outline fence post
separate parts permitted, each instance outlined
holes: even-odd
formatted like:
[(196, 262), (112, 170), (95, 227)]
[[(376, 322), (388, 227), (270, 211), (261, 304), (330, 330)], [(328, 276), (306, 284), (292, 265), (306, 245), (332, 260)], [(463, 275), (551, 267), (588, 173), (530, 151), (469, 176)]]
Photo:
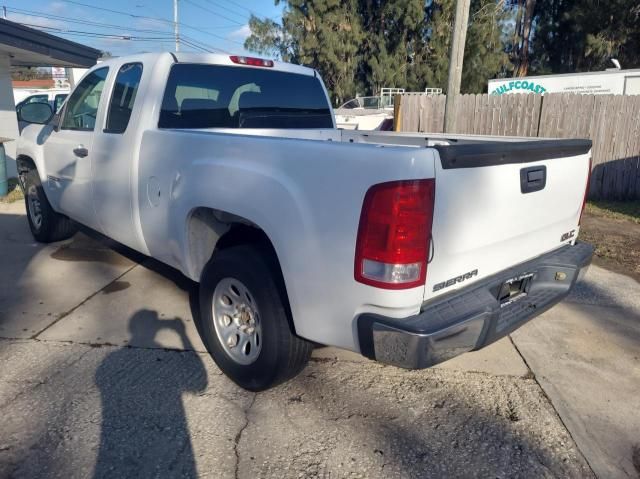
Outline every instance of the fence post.
[(402, 95), (395, 95), (394, 104), (394, 124), (393, 129), (396, 133), (402, 131), (402, 127), (401, 108)]

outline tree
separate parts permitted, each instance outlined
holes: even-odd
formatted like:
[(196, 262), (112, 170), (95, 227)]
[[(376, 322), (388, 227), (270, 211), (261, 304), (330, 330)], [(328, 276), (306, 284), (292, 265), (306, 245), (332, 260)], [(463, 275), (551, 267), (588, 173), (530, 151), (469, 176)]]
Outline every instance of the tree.
[(281, 27), (268, 19), (262, 20), (254, 18), (250, 25), (252, 33), (245, 42), (245, 47), (254, 51), (277, 53), (282, 59), (307, 65), (320, 71), (327, 86), (335, 102), (340, 103), (355, 96), (359, 61), (358, 51), (363, 38), (362, 28), (357, 11), (356, 0), (317, 0), (313, 1), (299, 0), (288, 0), (286, 4)]
[(504, 33), (509, 15), (503, 0), (471, 0), (471, 11), (465, 49), (465, 55), (462, 79), (462, 93), (479, 93), (487, 90), (488, 79), (494, 78), (500, 73), (511, 69), (509, 57), (505, 51), (505, 44), (507, 39)]
[(511, 8), (515, 8), (515, 27), (511, 46), (510, 59), (514, 66), (513, 76), (518, 77), (526, 76), (529, 68), (529, 61), (530, 45), (536, 0), (511, 0)]
[(533, 59), (531, 66), (534, 73), (566, 73), (584, 71), (597, 71), (611, 66), (610, 59), (615, 56), (626, 69), (640, 66), (640, 5), (637, 0), (610, 0), (606, 1), (594, 0), (538, 0), (536, 4), (534, 36), (532, 43)]
[(245, 49), (264, 55), (273, 56), (287, 62), (295, 62), (297, 58), (297, 51), (296, 46), (291, 37), (285, 30), (281, 24), (275, 22), (269, 18), (261, 19), (251, 14), (249, 21), (249, 26), (252, 34), (245, 40)]
[[(423, 91), (425, 87), (439, 87), (444, 89), (446, 85), (455, 0), (282, 0), (285, 6), (281, 25), (271, 20), (252, 17), (249, 23), (252, 33), (245, 42), (246, 49), (317, 68), (322, 75), (334, 101), (339, 104), (357, 93), (378, 94), (382, 87), (401, 87), (415, 91)], [(507, 19), (504, 0), (472, 0), (462, 85), (463, 92), (480, 92), (486, 90), (487, 80), (508, 69), (508, 57), (505, 51), (503, 33)]]
[(424, 40), (423, 29), (425, 10), (425, 0), (360, 0), (358, 10), (365, 34), (361, 49), (362, 62), (360, 68), (360, 83), (363, 90), (370, 94), (376, 94), (384, 87), (395, 87), (400, 86), (411, 89), (415, 86), (416, 80), (415, 74), (410, 71), (422, 57)]
[[(509, 68), (509, 60), (505, 50), (505, 40), (503, 32), (509, 15), (502, 0), (472, 0), (465, 49), (461, 91), (465, 93), (479, 93), (486, 90), (488, 79), (493, 78), (499, 73)], [(427, 38), (428, 54), (426, 60), (428, 70), (425, 74), (430, 86), (446, 89), (449, 60), (449, 52), (454, 18), (455, 0), (431, 1), (427, 11), (427, 20), (429, 27)]]

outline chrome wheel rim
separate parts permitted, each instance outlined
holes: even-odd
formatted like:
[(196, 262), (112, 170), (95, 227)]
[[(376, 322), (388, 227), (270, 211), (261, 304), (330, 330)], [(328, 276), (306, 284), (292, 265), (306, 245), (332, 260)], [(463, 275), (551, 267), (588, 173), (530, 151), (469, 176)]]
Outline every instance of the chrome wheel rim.
[(214, 327), (219, 341), (226, 354), (235, 362), (242, 365), (252, 364), (257, 358), (261, 350), (262, 340), (260, 315), (253, 295), (242, 282), (234, 278), (223, 278), (214, 289), (212, 307)]
[(35, 229), (40, 229), (42, 224), (43, 218), (41, 204), (37, 194), (37, 190), (35, 185), (30, 185), (27, 192), (28, 207), (28, 211), (32, 224), (37, 228)]

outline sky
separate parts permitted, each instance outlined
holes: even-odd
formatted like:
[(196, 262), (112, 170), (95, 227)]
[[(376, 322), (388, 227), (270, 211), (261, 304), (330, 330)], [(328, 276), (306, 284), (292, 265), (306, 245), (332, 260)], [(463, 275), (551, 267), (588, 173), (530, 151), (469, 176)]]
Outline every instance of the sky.
[[(2, 5), (6, 7), (8, 20), (18, 22), (118, 56), (137, 53), (176, 50), (173, 35), (173, 0), (0, 0), (0, 16)], [(219, 51), (232, 53), (247, 54), (243, 47), (243, 42), (250, 32), (248, 21), (251, 13), (262, 18), (267, 17), (280, 22), (282, 5), (274, 6), (274, 0), (178, 0), (178, 6), (180, 35), (184, 40), (180, 46), (180, 51)]]

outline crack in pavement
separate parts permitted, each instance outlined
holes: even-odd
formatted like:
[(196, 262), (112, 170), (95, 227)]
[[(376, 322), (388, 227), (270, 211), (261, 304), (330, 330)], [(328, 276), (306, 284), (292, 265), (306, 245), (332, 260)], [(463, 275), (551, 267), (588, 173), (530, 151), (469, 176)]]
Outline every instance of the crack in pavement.
[(37, 340), (39, 335), (40, 335), (82, 306), (96, 296), (102, 292), (111, 285), (116, 282), (139, 265), (140, 264), (134, 264), (129, 268), (121, 274), (101, 288), (97, 290), (91, 294), (79, 303), (67, 311), (62, 313), (52, 322), (47, 325), (41, 330), (30, 337), (29, 339), (33, 339)]
[(251, 401), (248, 407), (243, 411), (244, 415), (245, 422), (234, 438), (234, 452), (236, 460), (235, 463), (234, 475), (236, 479), (240, 479), (239, 473), (240, 461), (240, 455), (238, 449), (239, 443), (245, 430), (249, 426), (250, 422), (249, 418), (249, 414), (256, 401), (258, 393), (254, 393)]
[(576, 449), (585, 461), (594, 477), (598, 477), (597, 476), (588, 458), (583, 452), (573, 436), (572, 432), (570, 431), (565, 422), (557, 410), (552, 400), (543, 387), (526, 359), (513, 339), (512, 335), (508, 335), (509, 340), (531, 374), (532, 378), (536, 383), (546, 400), (550, 405), (555, 415), (575, 445)]

